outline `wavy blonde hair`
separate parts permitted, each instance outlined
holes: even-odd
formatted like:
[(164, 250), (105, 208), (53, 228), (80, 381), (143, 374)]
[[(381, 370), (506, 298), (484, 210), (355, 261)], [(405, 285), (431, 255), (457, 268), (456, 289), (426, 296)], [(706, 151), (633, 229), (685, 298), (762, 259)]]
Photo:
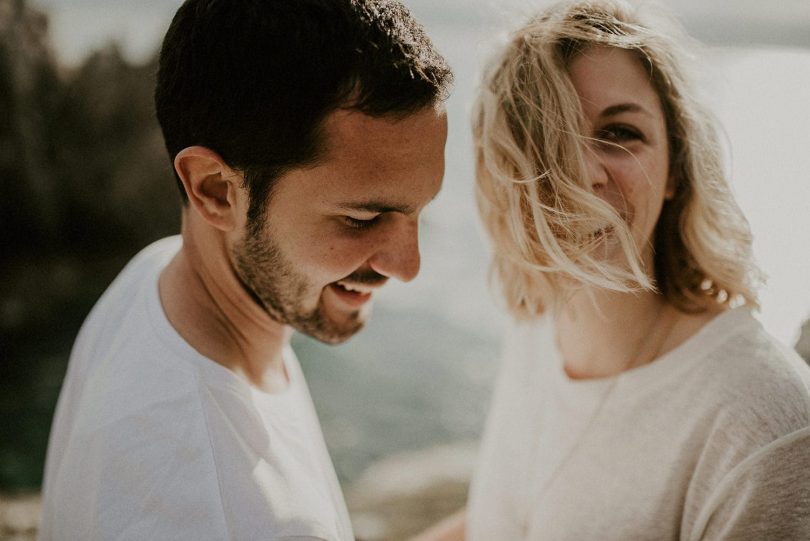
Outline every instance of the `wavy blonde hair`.
[[(572, 287), (594, 286), (617, 291), (657, 290), (673, 305), (686, 312), (701, 312), (713, 305), (745, 304), (757, 306), (755, 289), (761, 277), (752, 259), (752, 239), (748, 224), (733, 197), (722, 167), (722, 153), (712, 116), (695, 99), (684, 71), (682, 44), (686, 38), (671, 19), (655, 19), (618, 0), (579, 0), (555, 5), (520, 27), (487, 67), (473, 114), (478, 207), (494, 248), (493, 272), (501, 285), (508, 310), (518, 318), (532, 317), (561, 302)], [(579, 100), (568, 74), (568, 66), (579, 53), (592, 46), (618, 47), (635, 53), (650, 75), (650, 81), (662, 104), (669, 140), (670, 174), (676, 184), (673, 198), (665, 202), (654, 233), (654, 277), (645, 270), (626, 224), (614, 209), (588, 189), (585, 156), (590, 139), (583, 134), (583, 114)], [(596, 231), (611, 225), (626, 257), (627, 265), (609, 264), (599, 257)]]

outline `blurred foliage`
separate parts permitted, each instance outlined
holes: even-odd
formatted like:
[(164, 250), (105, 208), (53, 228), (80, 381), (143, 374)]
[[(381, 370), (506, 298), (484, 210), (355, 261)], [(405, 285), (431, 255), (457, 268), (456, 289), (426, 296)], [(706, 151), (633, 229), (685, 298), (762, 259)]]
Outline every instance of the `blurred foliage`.
[(150, 241), (179, 231), (179, 201), (169, 162), (153, 112), (152, 97), (156, 61), (141, 65), (128, 64), (114, 44), (91, 55), (80, 67), (69, 70), (59, 65), (48, 38), (48, 16), (28, 6), (24, 0), (0, 0), (0, 190), (0, 243), (2, 247), (0, 275), (0, 491), (38, 488), (51, 418), (73, 340), (84, 317), (103, 290), (131, 256)]
[(84, 251), (140, 244), (177, 229), (177, 200), (170, 167), (153, 113), (152, 101), (155, 61), (139, 66), (126, 63), (115, 44), (93, 54), (77, 69), (69, 71), (59, 68), (49, 45), (46, 16), (27, 7), (24, 0), (0, 0), (0, 181), (5, 195), (0, 202), (3, 246), (17, 253), (40, 253), (42, 249)]

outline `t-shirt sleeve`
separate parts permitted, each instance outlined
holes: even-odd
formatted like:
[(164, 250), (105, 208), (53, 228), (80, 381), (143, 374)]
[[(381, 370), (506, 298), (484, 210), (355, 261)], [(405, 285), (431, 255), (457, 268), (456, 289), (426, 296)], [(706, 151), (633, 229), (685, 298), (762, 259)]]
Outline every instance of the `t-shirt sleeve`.
[(810, 426), (778, 439), (742, 462), (728, 473), (707, 501), (701, 520), (697, 521), (689, 539), (698, 540), (810, 539)]

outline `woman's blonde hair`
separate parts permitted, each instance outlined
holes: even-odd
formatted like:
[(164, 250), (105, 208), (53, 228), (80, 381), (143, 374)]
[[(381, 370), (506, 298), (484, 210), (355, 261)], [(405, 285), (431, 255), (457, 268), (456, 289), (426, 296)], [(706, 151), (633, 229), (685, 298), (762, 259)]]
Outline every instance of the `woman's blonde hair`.
[[(760, 275), (752, 261), (751, 236), (747, 222), (733, 197), (723, 171), (721, 149), (712, 117), (694, 98), (683, 70), (682, 35), (672, 21), (650, 19), (620, 0), (578, 1), (557, 4), (520, 27), (486, 69), (473, 117), (478, 207), (494, 248), (493, 272), (501, 284), (508, 309), (517, 317), (531, 317), (562, 301), (571, 287), (594, 286), (618, 291), (657, 290), (679, 309), (690, 312), (704, 311), (711, 305), (747, 304), (757, 306), (755, 288)], [(571, 60), (590, 46), (618, 47), (635, 53), (649, 74), (651, 83), (661, 101), (669, 139), (670, 174), (675, 183), (674, 197), (664, 203), (654, 236), (654, 277), (648, 277), (626, 224), (615, 210), (589, 190), (584, 155), (589, 138), (583, 135), (583, 116), (579, 99), (567, 73)], [(599, 238), (592, 233), (611, 225), (626, 257), (627, 265), (610, 264), (598, 255)]]

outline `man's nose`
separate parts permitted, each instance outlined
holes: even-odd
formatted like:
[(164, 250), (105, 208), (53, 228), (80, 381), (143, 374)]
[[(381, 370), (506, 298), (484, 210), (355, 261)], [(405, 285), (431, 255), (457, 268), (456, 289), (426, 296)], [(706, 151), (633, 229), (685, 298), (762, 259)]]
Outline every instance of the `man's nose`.
[(395, 228), (369, 261), (369, 264), (373, 270), (388, 277), (396, 278), (404, 282), (408, 282), (417, 276), (420, 266), (420, 259), (418, 233), (419, 222), (418, 217), (410, 217), (397, 224)]

